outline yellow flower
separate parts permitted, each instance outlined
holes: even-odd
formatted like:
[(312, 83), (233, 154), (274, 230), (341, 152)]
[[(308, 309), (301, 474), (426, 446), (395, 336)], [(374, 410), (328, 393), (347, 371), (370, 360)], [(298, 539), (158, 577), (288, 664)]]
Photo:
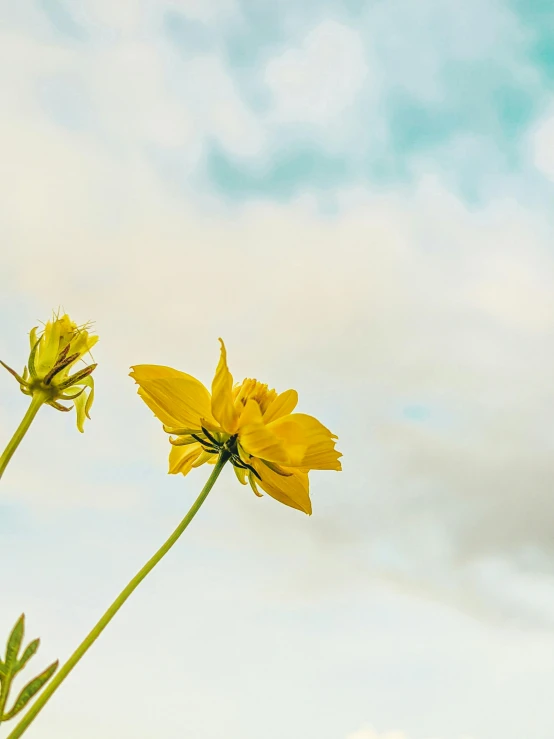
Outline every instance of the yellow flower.
[(48, 322), (40, 333), (37, 326), (30, 331), (30, 353), (27, 365), (21, 376), (4, 363), (0, 362), (18, 381), (23, 394), (34, 396), (41, 396), (44, 402), (61, 411), (70, 411), (71, 407), (64, 406), (59, 400), (73, 400), (76, 410), (78, 430), (83, 432), (85, 417), (89, 417), (89, 411), (94, 398), (94, 383), (91, 374), (97, 365), (93, 364), (86, 366), (70, 375), (75, 366), (93, 348), (99, 337), (88, 332), (89, 324), (79, 327), (66, 315), (56, 316)]
[(168, 367), (153, 365), (139, 365), (132, 367), (131, 375), (139, 386), (138, 393), (162, 423), (172, 445), (169, 457), (169, 473), (186, 475), (190, 470), (206, 463), (215, 463), (221, 451), (228, 455), (240, 482), (251, 486), (255, 494), (260, 496), (259, 488), (286, 505), (311, 514), (308, 473), (312, 469), (341, 471), (340, 454), (335, 448), (336, 436), (312, 416), (294, 412), (299, 397), (295, 389), (279, 393), (254, 379), (247, 379), (236, 385), (228, 368), (224, 343), (221, 339), (221, 355), (212, 384), (211, 394), (200, 381), (189, 375)]

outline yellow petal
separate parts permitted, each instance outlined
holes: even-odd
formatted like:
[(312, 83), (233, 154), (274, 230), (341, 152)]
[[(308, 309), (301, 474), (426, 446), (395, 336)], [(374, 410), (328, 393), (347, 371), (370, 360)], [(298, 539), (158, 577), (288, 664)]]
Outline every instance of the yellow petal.
[(32, 351), (34, 347), (37, 340), (38, 327), (34, 327), (30, 332), (30, 350)]
[(213, 416), (227, 433), (232, 434), (236, 433), (238, 418), (238, 414), (233, 402), (233, 379), (227, 365), (226, 349), (223, 340), (219, 339), (221, 346), (220, 358), (212, 384), (212, 391), (211, 408)]
[(233, 465), (233, 469), (238, 480), (242, 485), (246, 485), (247, 484), (247, 480), (246, 478), (247, 474), (247, 470), (238, 467)]
[(52, 322), (48, 321), (40, 341), (35, 359), (35, 368), (39, 377), (42, 377), (50, 371), (54, 365), (58, 355), (59, 349), (60, 327), (59, 321)]
[(132, 367), (130, 375), (139, 385), (138, 393), (160, 421), (170, 427), (185, 427), (201, 430), (201, 419), (205, 417), (212, 421), (210, 409), (210, 396), (208, 390), (196, 378), (168, 367), (152, 365), (140, 365)]
[(217, 459), (217, 454), (205, 451), (202, 451), (197, 460), (193, 463), (192, 467), (195, 468), (200, 467), (203, 463), (208, 463)]
[[(185, 446), (193, 444), (198, 444), (198, 438), (194, 438), (189, 435), (182, 435), (178, 436), (169, 438), (170, 443), (175, 446)], [(164, 430), (168, 429), (164, 426)]]
[(240, 418), (239, 440), (242, 447), (247, 454), (276, 463), (288, 464), (289, 458), (283, 444), (275, 434), (264, 424), (258, 403), (254, 400), (248, 400)]
[(132, 366), (130, 376), (134, 378), (137, 383), (141, 385), (144, 381), (155, 380), (181, 378), (191, 380), (201, 385), (205, 392), (209, 395), (208, 391), (201, 382), (192, 376), (183, 372), (167, 366), (143, 364)]
[(245, 426), (254, 425), (265, 425), (259, 404), (253, 399), (248, 399), (241, 411), (238, 423), (239, 430)]
[(269, 423), (285, 415), (291, 414), (298, 402), (298, 394), (294, 389), (290, 389), (280, 394), (272, 401), (263, 415), (264, 422)]
[(169, 455), (169, 474), (176, 474), (180, 473), (186, 475), (192, 469), (193, 465), (203, 452), (202, 448), (200, 444), (185, 446), (172, 446)]
[(305, 414), (298, 413), (282, 417), (269, 424), (269, 428), (282, 443), (290, 458), (289, 466), (307, 469), (327, 469), (340, 470), (341, 466), (337, 459), (342, 455), (335, 450), (335, 435), (315, 418)]
[(256, 479), (254, 475), (250, 472), (248, 475), (248, 481), (252, 490), (257, 497), (263, 497), (263, 494), (259, 492), (259, 491), (256, 484)]
[(77, 330), (77, 325), (71, 319), (68, 314), (64, 314), (64, 315), (60, 317), (58, 316), (55, 321), (59, 325), (60, 335), (60, 341), (65, 345), (71, 338)]
[(78, 430), (82, 433), (84, 432), (84, 423), (85, 419), (88, 414), (86, 413), (87, 397), (83, 391), (79, 396), (74, 399), (74, 405), (76, 410), (77, 422), (77, 426)]
[(78, 352), (81, 356), (90, 351), (99, 339), (99, 336), (95, 334), (89, 334), (85, 329), (77, 329), (75, 332), (75, 338), (72, 339), (70, 346), (70, 352), (74, 353)]
[(241, 461), (246, 464), (250, 464), (251, 456), (252, 455), (247, 454), (239, 442), (237, 442), (237, 449), (238, 455)]
[(331, 440), (327, 440), (313, 444), (309, 446), (299, 466), (300, 469), (307, 471), (312, 469), (341, 471), (342, 467), (339, 459), (343, 455), (335, 449), (335, 442)]
[(90, 388), (87, 398), (84, 410), (86, 417), (90, 419), (89, 413), (93, 403), (94, 399), (94, 378), (90, 375), (76, 382), (76, 386), (85, 386)]
[(286, 505), (311, 515), (312, 509), (309, 493), (309, 482), (307, 473), (296, 470), (288, 470), (293, 473), (289, 476), (284, 476), (277, 474), (257, 460), (253, 460), (253, 465), (262, 478), (261, 481), (256, 478), (256, 484), (272, 497), (282, 503)]

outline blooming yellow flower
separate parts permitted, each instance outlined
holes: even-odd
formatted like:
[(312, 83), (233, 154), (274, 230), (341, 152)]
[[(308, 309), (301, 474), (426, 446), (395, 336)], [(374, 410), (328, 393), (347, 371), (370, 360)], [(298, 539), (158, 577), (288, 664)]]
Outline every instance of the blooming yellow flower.
[(78, 327), (67, 314), (56, 316), (46, 324), (40, 333), (37, 326), (30, 331), (30, 353), (27, 365), (21, 376), (1, 361), (3, 366), (17, 379), (24, 394), (43, 397), (43, 402), (61, 411), (68, 411), (72, 409), (59, 402), (73, 399), (76, 410), (78, 430), (83, 432), (85, 417), (89, 417), (89, 411), (94, 398), (94, 383), (91, 374), (97, 365), (91, 364), (70, 375), (70, 371), (92, 348), (98, 340), (98, 336), (90, 334), (88, 325)]
[(335, 448), (336, 436), (312, 416), (294, 412), (299, 397), (295, 389), (279, 393), (254, 379), (247, 379), (235, 385), (227, 364), (225, 345), (221, 339), (221, 353), (210, 393), (200, 381), (189, 375), (169, 367), (153, 365), (139, 365), (132, 367), (131, 375), (139, 386), (138, 393), (162, 423), (172, 445), (169, 457), (169, 473), (186, 475), (190, 470), (206, 463), (214, 463), (222, 451), (228, 454), (238, 479), (243, 484), (249, 483), (256, 495), (260, 496), (259, 488), (286, 505), (311, 514), (308, 473), (312, 469), (341, 471), (340, 454)]

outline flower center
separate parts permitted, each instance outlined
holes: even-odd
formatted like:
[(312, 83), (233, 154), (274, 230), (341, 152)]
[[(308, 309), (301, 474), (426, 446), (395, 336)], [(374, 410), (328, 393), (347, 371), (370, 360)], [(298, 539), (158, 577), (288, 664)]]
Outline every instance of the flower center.
[(247, 378), (241, 383), (236, 385), (233, 389), (233, 398), (235, 406), (240, 411), (250, 399), (255, 400), (258, 404), (262, 413), (264, 413), (277, 394), (274, 389), (269, 389), (267, 384), (262, 383), (252, 378)]

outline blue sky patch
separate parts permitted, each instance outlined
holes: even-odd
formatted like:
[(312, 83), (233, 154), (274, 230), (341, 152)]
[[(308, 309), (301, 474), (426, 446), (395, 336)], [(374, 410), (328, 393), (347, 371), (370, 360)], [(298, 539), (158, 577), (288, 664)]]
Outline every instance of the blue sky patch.
[(59, 0), (40, 0), (40, 5), (48, 18), (56, 30), (63, 35), (77, 41), (85, 41), (89, 38), (89, 34), (86, 28), (77, 21), (69, 8), (69, 4)]
[(206, 162), (208, 176), (219, 191), (234, 199), (272, 197), (277, 200), (288, 200), (304, 190), (321, 189), (335, 189), (349, 180), (349, 165), (345, 159), (328, 157), (316, 148), (303, 147), (291, 147), (279, 153), (264, 167), (236, 162), (217, 145), (213, 144), (208, 151)]

